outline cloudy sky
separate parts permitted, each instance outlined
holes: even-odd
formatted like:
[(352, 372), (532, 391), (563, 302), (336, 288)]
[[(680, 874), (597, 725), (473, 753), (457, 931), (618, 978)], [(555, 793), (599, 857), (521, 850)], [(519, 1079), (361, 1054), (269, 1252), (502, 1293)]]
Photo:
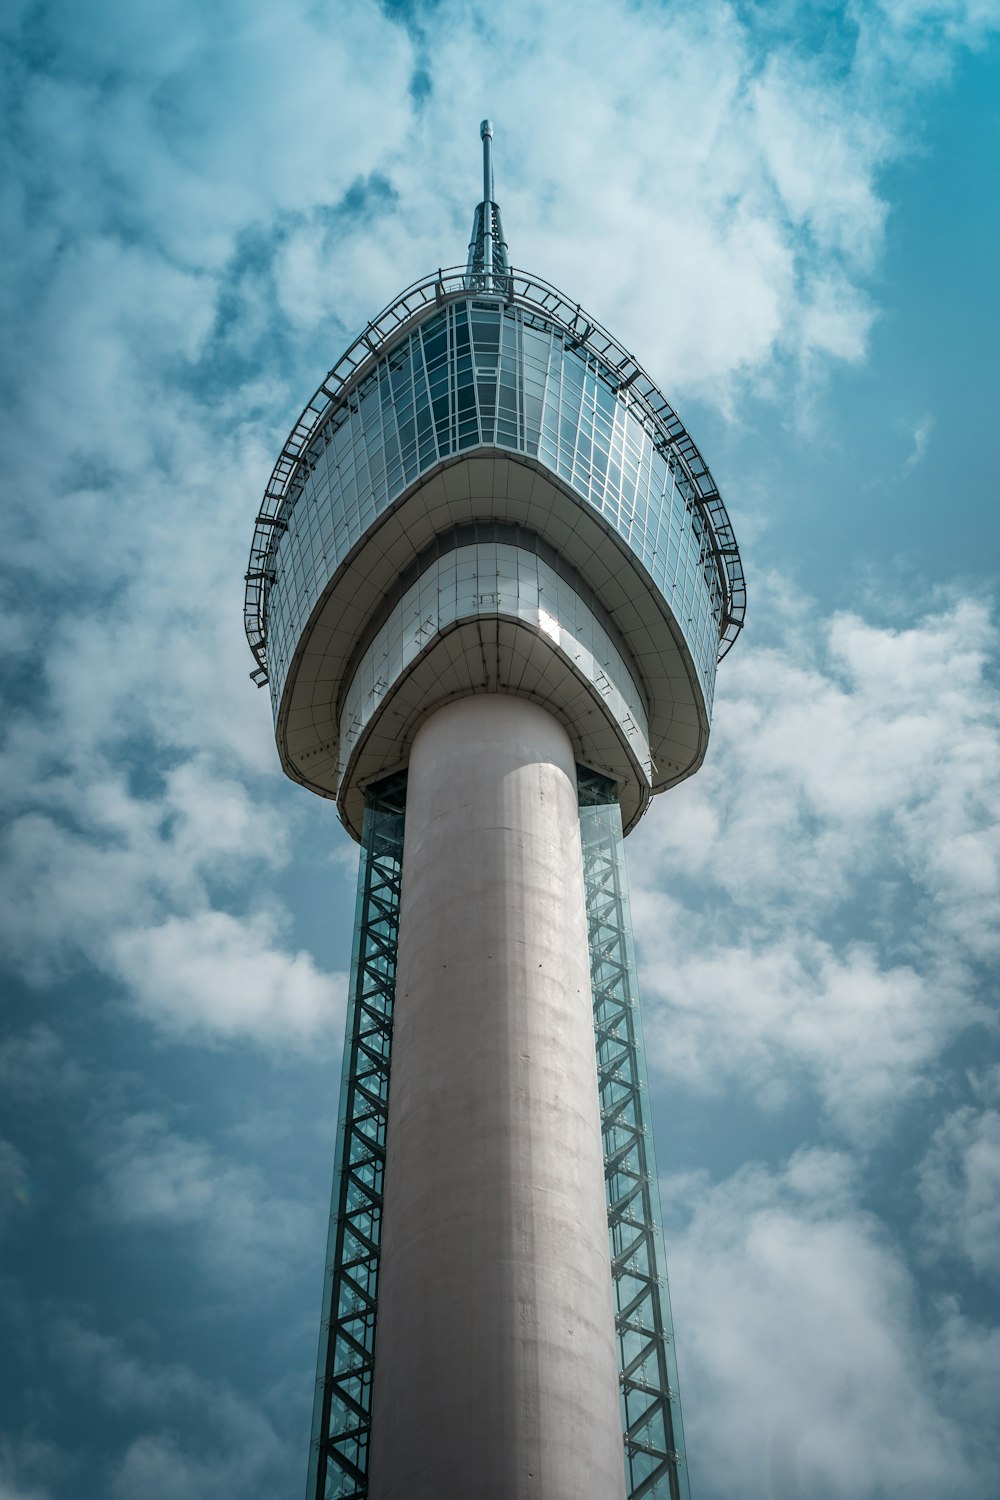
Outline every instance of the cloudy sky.
[(356, 858), (330, 807), (283, 780), (241, 629), (242, 580), (257, 501), (292, 418), (351, 336), (412, 278), (463, 259), (479, 186), (479, 118), (494, 117), (498, 189), (513, 260), (562, 286), (633, 348), (677, 405), (715, 470), (745, 549), (749, 627), (720, 672), (712, 746), (699, 778), (658, 801), (629, 845), (692, 1485), (697, 1500), (996, 1500), (1000, 1487), (995, 1411), (1000, 1379), (1000, 1075), (994, 983), (998, 949), (997, 465), (1000, 10), (999, 0), (706, 1), (220, 0), (8, 0), (0, 25), (4, 534), (0, 627), (6, 683), (1, 755), (4, 1033), (0, 1048), (0, 1500), (300, 1500), (304, 1482)]

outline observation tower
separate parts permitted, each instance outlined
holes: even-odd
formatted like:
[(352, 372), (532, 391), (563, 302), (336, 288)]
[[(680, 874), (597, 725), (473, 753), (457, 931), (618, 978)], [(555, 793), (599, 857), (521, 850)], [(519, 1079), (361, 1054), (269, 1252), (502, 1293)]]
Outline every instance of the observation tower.
[(372, 321), (319, 385), (283, 448), (263, 497), (247, 575), (246, 623), (259, 683), (269, 682), (280, 761), (288, 776), (332, 801), (361, 854), (307, 1500), (683, 1500), (688, 1491), (622, 842), (656, 795), (695, 772), (706, 754), (716, 665), (740, 632), (746, 602), (740, 560), (725, 508), (704, 460), (677, 415), (633, 356), (569, 297), (510, 264), (492, 177), (492, 126), (482, 124), (484, 183), (466, 264), (418, 280)]

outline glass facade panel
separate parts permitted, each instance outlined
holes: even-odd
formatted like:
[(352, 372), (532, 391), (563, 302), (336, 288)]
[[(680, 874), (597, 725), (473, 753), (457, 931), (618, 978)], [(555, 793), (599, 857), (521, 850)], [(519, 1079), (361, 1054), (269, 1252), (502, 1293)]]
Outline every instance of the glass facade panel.
[(505, 448), (543, 462), (612, 526), (650, 572), (685, 634), (710, 711), (723, 605), (717, 573), (691, 482), (673, 459), (655, 425), (593, 352), (574, 345), (570, 335), (522, 308), (469, 298), (454, 301), (432, 313), (377, 365), (318, 429), (305, 452), (306, 483), (276, 535), (268, 567), (276, 575), (267, 595), (268, 663), (275, 713), (292, 655), (310, 614), (331, 575), (376, 517), (424, 472), (449, 456), (481, 446)]
[(642, 697), (623, 659), (607, 631), (567, 581), (538, 555), (504, 543), (481, 542), (460, 547), (433, 561), (405, 593), (363, 653), (344, 698), (340, 724), (340, 777), (363, 731), (405, 668), (416, 659), (435, 634), (461, 619), (489, 615), (523, 620), (542, 632), (559, 648), (572, 668), (591, 684), (623, 731), (649, 783), (652, 779), (647, 719)]

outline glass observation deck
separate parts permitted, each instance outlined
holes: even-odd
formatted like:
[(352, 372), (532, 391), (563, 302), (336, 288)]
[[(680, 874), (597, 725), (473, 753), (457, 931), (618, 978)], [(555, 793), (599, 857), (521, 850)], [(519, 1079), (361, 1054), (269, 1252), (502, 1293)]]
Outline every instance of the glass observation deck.
[(275, 715), (298, 641), (338, 569), (375, 521), (444, 462), (479, 451), (501, 452), (541, 468), (603, 519), (634, 555), (672, 612), (694, 664), (708, 713), (711, 709), (716, 663), (732, 644), (744, 620), (745, 590), (740, 560), (727, 513), (707, 466), (680, 420), (636, 361), (604, 330), (552, 286), (512, 268), (486, 293), (480, 275), (453, 268), (416, 283), (370, 324), (327, 376), (295, 425), (271, 477), (257, 522), (247, 581), (245, 626), (258, 664), (254, 680), (270, 682)]

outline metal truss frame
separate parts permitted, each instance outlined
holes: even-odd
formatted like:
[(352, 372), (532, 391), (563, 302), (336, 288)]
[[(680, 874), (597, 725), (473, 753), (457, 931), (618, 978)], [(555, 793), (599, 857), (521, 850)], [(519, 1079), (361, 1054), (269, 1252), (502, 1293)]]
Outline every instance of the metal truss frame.
[(384, 779), (366, 792), (352, 965), (340, 1099), (334, 1187), (330, 1224), (306, 1500), (365, 1500), (367, 1483), (392, 1029), (401, 885), (406, 776), (403, 772)]
[(648, 1094), (620, 810), (615, 782), (595, 772), (578, 767), (578, 779), (597, 1056), (625, 1454), (629, 1500), (690, 1500), (652, 1133), (648, 1112)]
[[(274, 552), (313, 465), (308, 449), (319, 429), (373, 364), (433, 308), (469, 295), (490, 296), (481, 289), (482, 276), (470, 275), (467, 267), (452, 267), (415, 282), (368, 324), (330, 371), (306, 405), (282, 449), (266, 487), (256, 522), (246, 579), (245, 624), (248, 641), (258, 664), (251, 677), (261, 686), (267, 681), (267, 595), (275, 577)], [(657, 447), (676, 465), (682, 493), (705, 521), (709, 550), (718, 572), (724, 603), (719, 660), (728, 652), (742, 627), (746, 608), (746, 587), (738, 548), (724, 503), (705, 460), (678, 415), (637, 360), (604, 327), (553, 286), (530, 273), (508, 267), (503, 294), (491, 294), (506, 305), (518, 305), (562, 331), (572, 345), (595, 356), (616, 391), (625, 393), (646, 414)]]
[[(628, 1500), (690, 1500), (652, 1136), (619, 803), (614, 781), (580, 766), (578, 782), (616, 1330)], [(406, 776), (401, 772), (370, 787), (366, 794), (334, 1182), (306, 1500), (366, 1500), (394, 995), (401, 886)]]

